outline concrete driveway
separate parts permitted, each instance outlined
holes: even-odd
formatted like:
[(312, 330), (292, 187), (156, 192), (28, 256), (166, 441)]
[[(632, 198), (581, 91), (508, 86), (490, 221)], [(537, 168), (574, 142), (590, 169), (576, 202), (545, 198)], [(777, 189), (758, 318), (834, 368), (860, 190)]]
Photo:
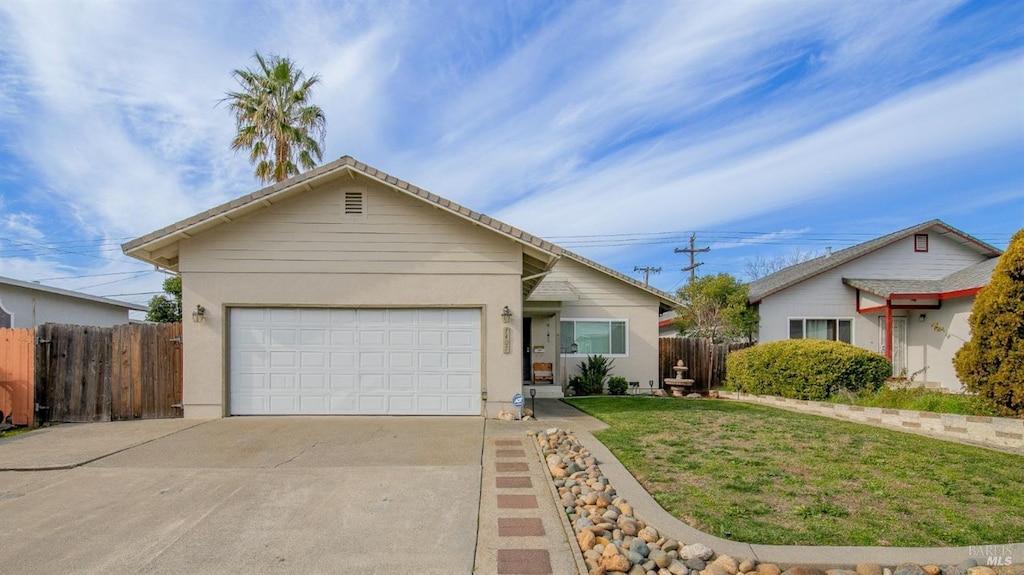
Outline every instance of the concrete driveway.
[[(277, 417), (220, 419), (177, 430), (127, 449), (117, 423), (111, 424), (111, 455), (72, 469), (41, 471), (0, 471), (0, 572), (25, 573), (472, 573), (479, 506), (483, 418)], [(12, 445), (24, 452), (29, 439), (42, 447), (61, 440), (60, 434), (37, 432), (0, 442), (0, 464)], [(64, 425), (56, 428), (66, 435), (76, 428)], [(130, 422), (145, 432), (146, 422)], [(95, 448), (97, 431), (90, 444)]]

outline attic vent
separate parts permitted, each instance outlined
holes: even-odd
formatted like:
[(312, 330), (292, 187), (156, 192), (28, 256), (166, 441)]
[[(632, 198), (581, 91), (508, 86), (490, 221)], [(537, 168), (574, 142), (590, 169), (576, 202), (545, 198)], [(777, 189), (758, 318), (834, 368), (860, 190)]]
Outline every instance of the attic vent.
[(344, 197), (344, 214), (347, 215), (359, 216), (364, 214), (364, 197), (362, 192), (345, 192)]

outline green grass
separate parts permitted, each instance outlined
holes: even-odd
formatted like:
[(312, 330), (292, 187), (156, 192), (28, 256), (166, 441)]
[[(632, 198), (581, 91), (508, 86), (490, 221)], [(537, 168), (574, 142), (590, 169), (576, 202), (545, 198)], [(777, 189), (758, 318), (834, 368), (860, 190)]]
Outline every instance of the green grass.
[(667, 398), (633, 397), (596, 397), (565, 400), (570, 404), (608, 423), (611, 428), (595, 433), (663, 507), (679, 519), (706, 532), (751, 543), (821, 545), (961, 546), (1024, 541), (1024, 457), (749, 403), (709, 400), (689, 401)]
[(954, 394), (920, 388), (898, 389), (885, 387), (875, 392), (862, 392), (852, 397), (832, 397), (830, 401), (858, 406), (913, 410), (966, 415), (1001, 416), (1000, 410), (980, 396), (965, 394)]
[(9, 429), (5, 431), (0, 431), (0, 439), (11, 437), (32, 431), (32, 428), (28, 427), (14, 427), (16, 428)]

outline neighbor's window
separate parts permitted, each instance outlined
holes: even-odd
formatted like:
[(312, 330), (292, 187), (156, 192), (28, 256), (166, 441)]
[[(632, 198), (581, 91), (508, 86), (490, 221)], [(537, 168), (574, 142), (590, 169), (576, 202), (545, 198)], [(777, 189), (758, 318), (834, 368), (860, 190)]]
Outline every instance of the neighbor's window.
[(596, 354), (607, 355), (627, 355), (627, 325), (625, 321), (615, 320), (581, 320), (561, 320), (561, 346), (565, 353), (570, 353), (572, 344), (576, 342), (578, 355)]
[(928, 252), (928, 234), (915, 234), (914, 239), (914, 246), (915, 252)]
[(847, 319), (794, 318), (789, 320), (789, 339), (819, 339), (852, 343), (852, 319)]

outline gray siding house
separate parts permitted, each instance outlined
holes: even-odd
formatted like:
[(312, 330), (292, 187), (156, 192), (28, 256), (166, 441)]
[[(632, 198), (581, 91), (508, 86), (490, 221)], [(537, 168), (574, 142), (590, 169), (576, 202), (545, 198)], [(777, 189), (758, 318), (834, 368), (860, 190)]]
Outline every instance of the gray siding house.
[(147, 307), (136, 304), (114, 300), (73, 291), (0, 276), (0, 328), (32, 328), (45, 323), (56, 323), (86, 325), (104, 327), (129, 323), (129, 310), (146, 311)]
[(787, 268), (750, 284), (749, 302), (758, 305), (761, 318), (758, 342), (798, 338), (841, 340), (885, 355), (893, 362), (893, 376), (908, 378), (915, 385), (959, 391), (963, 388), (952, 366), (953, 355), (970, 337), (968, 320), (976, 293), (988, 283), (1001, 251), (939, 220), (933, 220)]

